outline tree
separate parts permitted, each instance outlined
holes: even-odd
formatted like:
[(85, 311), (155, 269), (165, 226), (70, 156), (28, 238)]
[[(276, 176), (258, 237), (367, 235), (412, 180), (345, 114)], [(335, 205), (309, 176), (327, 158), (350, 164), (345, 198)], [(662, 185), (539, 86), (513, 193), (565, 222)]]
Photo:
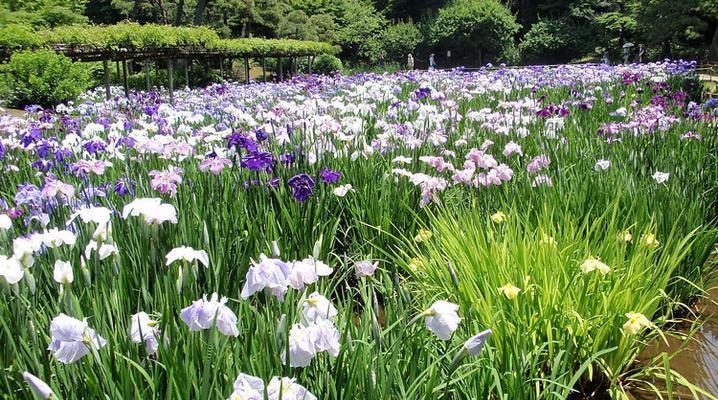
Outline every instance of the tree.
[(419, 28), (410, 20), (409, 21), (396, 23), (388, 26), (381, 34), (381, 40), (385, 49), (387, 58), (392, 61), (403, 63), (408, 53), (413, 53), (418, 45), (423, 41), (423, 37)]
[(710, 34), (709, 21), (706, 17), (705, 10), (701, 10), (702, 0), (683, 0), (679, 1), (663, 0), (648, 0), (643, 3), (638, 13), (641, 40), (650, 46), (661, 48), (663, 57), (679, 57), (700, 58), (704, 56)]
[(73, 1), (69, 0), (36, 0), (23, 2), (12, 0), (0, 0), (0, 22), (4, 24), (14, 23), (27, 25), (36, 28), (53, 28), (58, 26), (76, 24), (84, 24), (88, 22), (88, 18), (82, 15), (86, 2), (77, 0)]
[(447, 7), (440, 10), (437, 17), (433, 23), (430, 34), (432, 43), (443, 48), (454, 51), (457, 56), (466, 60), (476, 60), (479, 64), (483, 64), (484, 52), (497, 56), (514, 43), (514, 38), (520, 27), (509, 10), (496, 0), (458, 0)]

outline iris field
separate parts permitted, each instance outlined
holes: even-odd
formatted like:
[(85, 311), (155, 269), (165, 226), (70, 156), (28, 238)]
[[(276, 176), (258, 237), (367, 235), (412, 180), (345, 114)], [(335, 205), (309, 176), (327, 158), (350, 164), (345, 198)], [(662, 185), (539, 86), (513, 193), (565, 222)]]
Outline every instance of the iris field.
[(684, 385), (697, 396), (714, 397), (670, 370), (670, 354), (639, 364), (636, 357), (650, 340), (660, 340), (691, 313), (691, 304), (712, 284), (710, 256), (716, 241), (717, 101), (702, 101), (689, 62), (668, 62), (625, 66), (584, 65), (354, 75), (347, 77), (302, 76), (280, 84), (222, 84), (178, 92), (173, 106), (159, 92), (137, 93), (104, 101), (100, 90), (52, 110), (33, 109), (28, 119), (0, 116), (0, 281), (3, 300), (0, 304), (0, 397), (78, 399), (542, 399), (625, 398), (637, 387), (668, 399), (671, 386)]

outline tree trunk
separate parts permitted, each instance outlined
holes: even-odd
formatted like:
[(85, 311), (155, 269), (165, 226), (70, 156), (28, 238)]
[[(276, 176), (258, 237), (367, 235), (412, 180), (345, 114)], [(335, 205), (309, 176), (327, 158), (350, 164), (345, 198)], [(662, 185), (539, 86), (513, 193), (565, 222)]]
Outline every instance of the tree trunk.
[(179, 0), (177, 4), (177, 8), (175, 20), (175, 26), (181, 26), (182, 24), (182, 20), (184, 16), (184, 7), (185, 1), (183, 0)]
[(165, 26), (169, 24), (167, 11), (165, 7), (164, 6), (163, 0), (156, 0), (157, 2), (157, 7), (159, 8), (161, 17), (162, 18), (162, 22)]
[(201, 25), (202, 23), (204, 18), (205, 10), (210, 0), (198, 0), (193, 21), (194, 25)]
[(718, 61), (718, 23), (717, 23), (709, 49), (708, 60), (717, 61)]

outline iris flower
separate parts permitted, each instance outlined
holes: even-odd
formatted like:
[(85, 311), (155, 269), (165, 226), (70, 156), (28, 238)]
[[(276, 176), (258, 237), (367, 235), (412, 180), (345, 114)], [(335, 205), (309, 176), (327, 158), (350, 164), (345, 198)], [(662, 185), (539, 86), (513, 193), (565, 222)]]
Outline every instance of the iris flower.
[(227, 297), (218, 298), (217, 293), (213, 293), (208, 301), (206, 295), (201, 299), (195, 301), (189, 306), (181, 310), (180, 317), (188, 327), (190, 331), (197, 331), (209, 329), (215, 324), (218, 330), (223, 334), (227, 336), (238, 336), (239, 332), (237, 326), (237, 318), (233, 311), (226, 306)]
[(73, 363), (88, 354), (93, 347), (96, 351), (105, 346), (107, 342), (92, 329), (88, 325), (85, 318), (81, 321), (61, 313), (51, 321), (50, 331), (51, 337), (51, 342), (48, 348), (53, 354), (56, 359), (62, 363), (67, 364)]

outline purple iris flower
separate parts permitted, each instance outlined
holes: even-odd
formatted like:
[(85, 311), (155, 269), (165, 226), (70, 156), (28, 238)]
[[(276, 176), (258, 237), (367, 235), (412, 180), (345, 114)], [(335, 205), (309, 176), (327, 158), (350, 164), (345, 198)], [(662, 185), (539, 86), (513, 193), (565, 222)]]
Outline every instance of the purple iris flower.
[(271, 171), (273, 162), (272, 154), (267, 152), (260, 152), (256, 151), (252, 152), (243, 158), (240, 165), (245, 168), (252, 171)]
[(39, 143), (38, 143), (35, 149), (36, 153), (39, 157), (44, 159), (45, 158), (49, 155), (52, 150), (52, 143), (47, 140), (43, 140)]
[(23, 146), (27, 147), (31, 144), (36, 142), (42, 140), (42, 134), (39, 128), (35, 127), (32, 127), (22, 134), (20, 140)]
[(114, 185), (114, 189), (115, 193), (122, 197), (123, 197), (129, 194), (134, 196), (135, 192), (135, 181), (127, 177), (120, 177)]
[(136, 140), (133, 138), (129, 136), (125, 136), (118, 139), (117, 144), (119, 146), (123, 146), (127, 148), (132, 148), (136, 145)]
[(110, 126), (110, 119), (107, 117), (100, 117), (96, 119), (96, 123), (100, 124), (100, 125), (104, 126), (105, 129), (108, 129)]
[(268, 137), (268, 136), (264, 131), (262, 128), (260, 128), (254, 131), (255, 135), (256, 138), (258, 142), (261, 142), (267, 139)]
[(313, 190), (315, 183), (313, 179), (308, 175), (303, 173), (294, 176), (288, 181), (288, 185), (293, 189), (293, 196), (297, 201), (303, 202), (307, 200), (313, 194)]
[(241, 134), (237, 133), (233, 133), (227, 138), (228, 144), (228, 148), (234, 147), (238, 152), (242, 148), (250, 152), (256, 152), (258, 149), (257, 143), (252, 139), (246, 135)]
[(82, 146), (90, 155), (93, 155), (100, 152), (104, 152), (105, 150), (105, 145), (102, 141), (98, 140), (93, 140), (95, 141), (89, 141), (84, 143)]
[(54, 166), (54, 162), (50, 160), (41, 159), (32, 163), (31, 166), (36, 169), (42, 172), (49, 172)]
[(340, 171), (334, 171), (327, 168), (324, 168), (324, 169), (320, 171), (320, 176), (322, 179), (323, 183), (328, 184), (338, 183), (342, 175)]
[(296, 158), (296, 154), (293, 152), (287, 152), (289, 153), (282, 154), (279, 158), (280, 161), (285, 164), (293, 164)]
[(33, 184), (28, 183), (18, 185), (18, 188), (14, 197), (15, 204), (18, 206), (23, 205), (27, 205), (33, 207), (40, 207), (42, 204), (42, 196), (41, 192), (39, 188)]
[(73, 154), (71, 150), (68, 149), (63, 147), (55, 151), (54, 152), (54, 156), (56, 163), (63, 164), (67, 159), (71, 158)]
[(1, 161), (4, 157), (5, 151), (5, 146), (0, 141), (0, 159)]

